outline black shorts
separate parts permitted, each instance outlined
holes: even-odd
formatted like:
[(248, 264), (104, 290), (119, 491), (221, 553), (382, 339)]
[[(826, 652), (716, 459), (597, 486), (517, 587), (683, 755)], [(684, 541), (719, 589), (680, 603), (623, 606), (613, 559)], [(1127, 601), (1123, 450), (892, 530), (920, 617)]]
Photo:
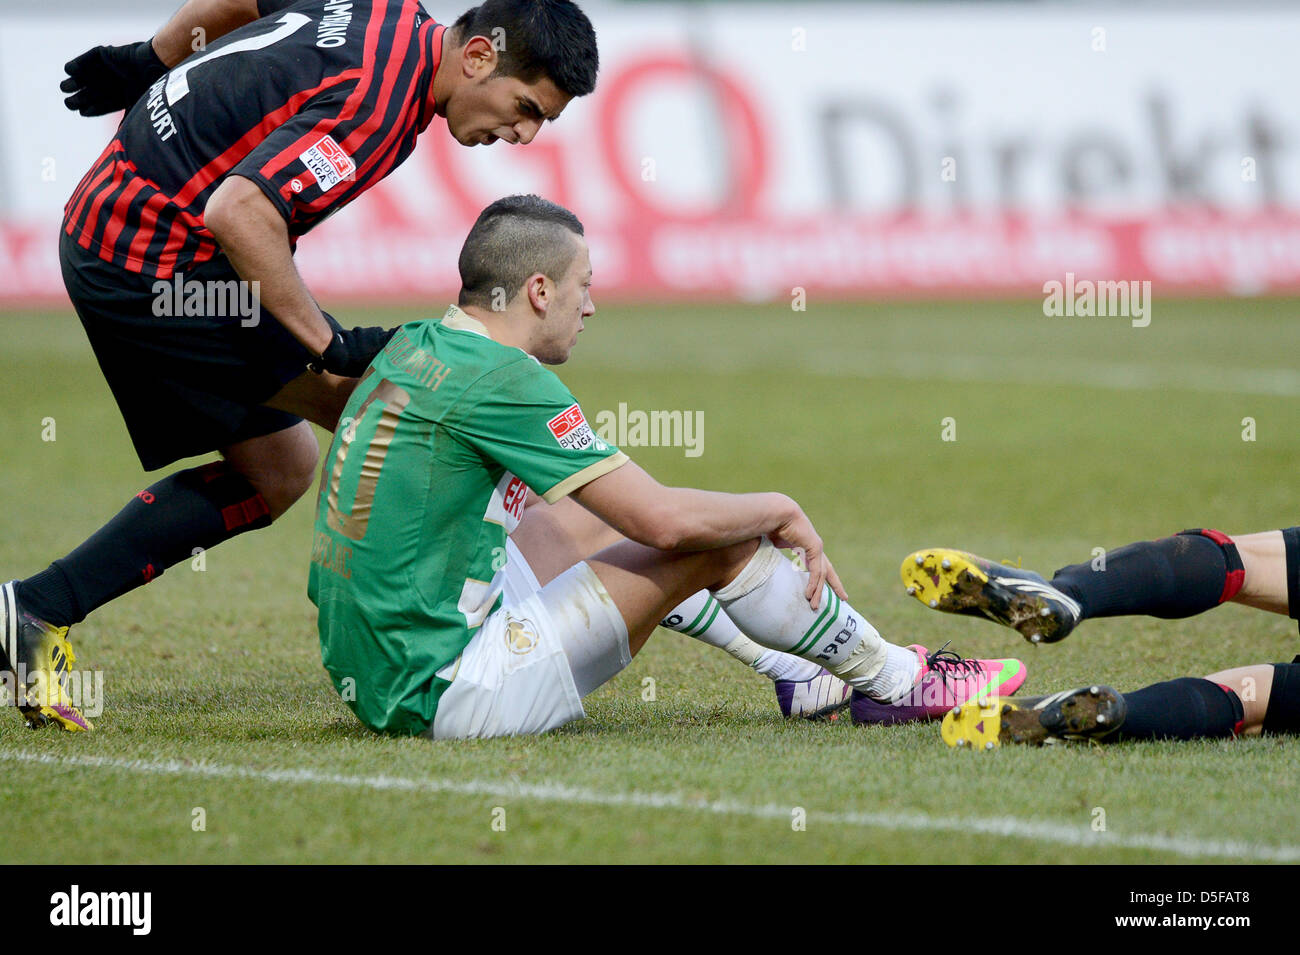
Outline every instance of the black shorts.
[[(175, 280), (157, 280), (108, 264), (60, 232), (60, 258), (65, 285), (123, 417), (141, 463), (147, 471), (159, 469), (179, 459), (218, 450), (247, 439), (284, 430), (302, 419), (261, 405), (302, 372), (313, 356), (268, 313), (241, 309), (242, 298), (227, 285), (210, 286), (206, 283), (238, 282), (238, 276), (223, 255), (181, 275), (180, 295)], [(194, 315), (174, 314), (189, 296)], [(190, 293), (211, 287), (217, 290), (215, 298)]]

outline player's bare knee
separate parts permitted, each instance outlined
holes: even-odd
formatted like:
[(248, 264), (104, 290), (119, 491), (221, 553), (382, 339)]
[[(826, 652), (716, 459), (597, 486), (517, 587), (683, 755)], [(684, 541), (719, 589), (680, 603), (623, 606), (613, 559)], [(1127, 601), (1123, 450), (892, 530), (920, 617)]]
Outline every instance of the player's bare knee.
[(1234, 598), (1237, 602), (1280, 613), (1287, 613), (1287, 568), (1288, 558), (1283, 532), (1277, 530), (1233, 537), (1244, 570), (1242, 588)]
[[(319, 448), (314, 433), (307, 431), (308, 440), (303, 440), (295, 444), (292, 454), (287, 457), (278, 473), (277, 495), (285, 502), (283, 508), (285, 510), (310, 490), (314, 483), (319, 461)], [(273, 515), (276, 508), (272, 507)]]
[(282, 515), (309, 490), (313, 482), (313, 475), (310, 471), (306, 474), (278, 474), (271, 476), (265, 476), (259, 481), (253, 482), (267, 504), (272, 520), (276, 520)]
[(305, 423), (265, 439), (254, 439), (246, 445), (227, 451), (226, 456), (231, 466), (242, 473), (267, 504), (272, 520), (276, 520), (313, 486), (319, 456), (319, 446), (312, 428)]
[(313, 435), (311, 446), (301, 448), (297, 454), (291, 468), (285, 472), (285, 492), (293, 495), (293, 499), (297, 500), (311, 489), (315, 480), (320, 457), (319, 448)]
[(1217, 684), (1235, 695), (1241, 703), (1243, 716), (1238, 733), (1242, 735), (1256, 735), (1261, 731), (1268, 711), (1274, 667), (1266, 663), (1221, 671), (1208, 675), (1205, 679)]

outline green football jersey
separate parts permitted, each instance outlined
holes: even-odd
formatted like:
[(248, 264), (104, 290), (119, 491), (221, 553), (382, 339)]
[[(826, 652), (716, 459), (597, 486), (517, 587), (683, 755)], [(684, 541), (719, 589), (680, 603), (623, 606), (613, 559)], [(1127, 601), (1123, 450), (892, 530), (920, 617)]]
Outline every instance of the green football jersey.
[(553, 373), (522, 350), (492, 341), (483, 325), (453, 305), (442, 320), (403, 325), (371, 365), (348, 402), (327, 456), (317, 507), (308, 594), (317, 606), (323, 662), (338, 691), (365, 724), (379, 731), (420, 734), (432, 724), (440, 696), (450, 683), (436, 672), (454, 662), (501, 598), (506, 538), (522, 514), (528, 487), (551, 503), (628, 461), (623, 453), (594, 434), (573, 396)]

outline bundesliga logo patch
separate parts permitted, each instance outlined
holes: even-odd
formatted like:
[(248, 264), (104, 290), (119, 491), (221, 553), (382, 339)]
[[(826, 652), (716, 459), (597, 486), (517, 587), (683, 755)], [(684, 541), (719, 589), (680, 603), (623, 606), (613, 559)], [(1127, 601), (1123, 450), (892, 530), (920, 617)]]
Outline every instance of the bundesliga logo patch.
[(323, 193), (328, 191), (340, 182), (354, 178), (356, 166), (353, 160), (329, 135), (326, 135), (299, 157), (316, 179)]
[(585, 450), (594, 443), (595, 437), (578, 404), (573, 404), (563, 412), (548, 421), (547, 426), (561, 447), (570, 450)]

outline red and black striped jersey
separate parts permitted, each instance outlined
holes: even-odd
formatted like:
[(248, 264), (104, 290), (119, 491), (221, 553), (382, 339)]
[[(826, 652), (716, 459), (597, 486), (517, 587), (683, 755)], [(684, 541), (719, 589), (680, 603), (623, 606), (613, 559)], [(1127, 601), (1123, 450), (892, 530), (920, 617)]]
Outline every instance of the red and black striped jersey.
[(207, 199), (228, 175), (244, 176), (258, 185), (285, 217), (293, 241), (384, 177), (406, 159), (433, 116), (432, 81), (439, 63), (443, 30), (415, 0), (259, 0), (262, 18), (218, 39), (168, 72), (126, 113), (116, 134), (65, 205), (64, 228), (81, 246), (130, 271), (164, 279), (214, 257), (219, 247), (202, 222)]

